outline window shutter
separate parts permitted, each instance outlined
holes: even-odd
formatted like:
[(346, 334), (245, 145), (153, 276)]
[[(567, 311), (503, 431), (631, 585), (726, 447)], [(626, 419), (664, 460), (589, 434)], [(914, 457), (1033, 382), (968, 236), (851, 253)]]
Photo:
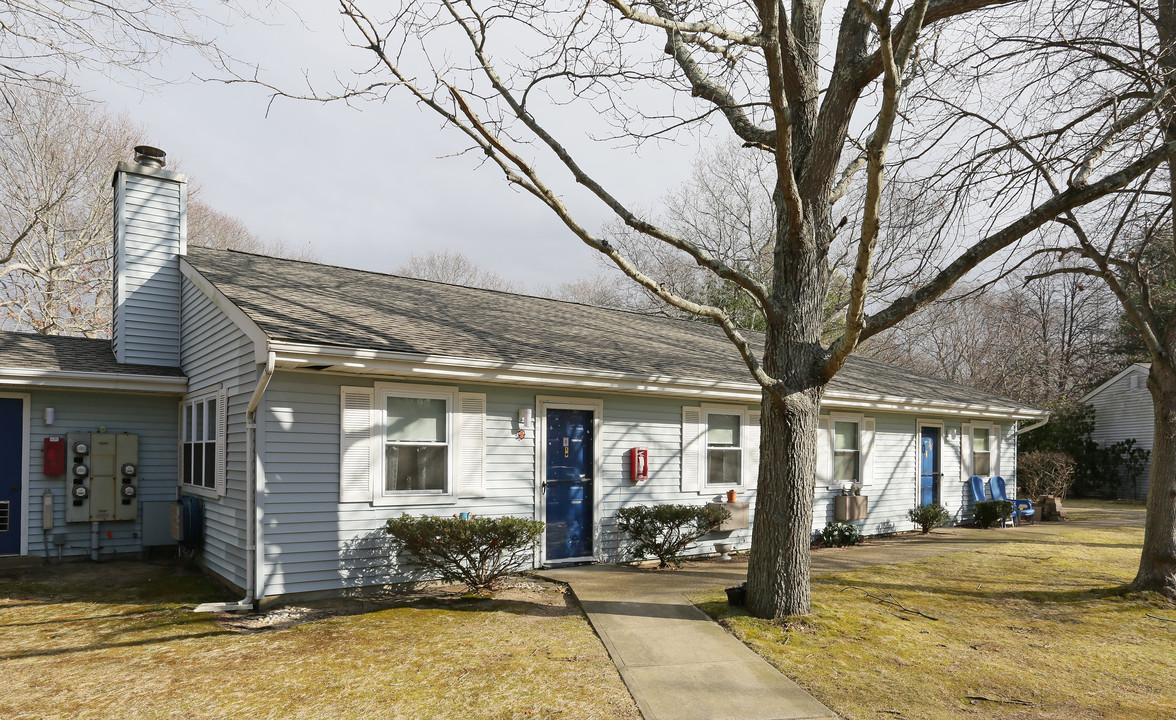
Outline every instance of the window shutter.
[(227, 486), (227, 391), (222, 389), (217, 392), (216, 401), (215, 434), (216, 449), (214, 478), (215, 492), (219, 495), (225, 495)]
[(971, 424), (967, 423), (963, 423), (961, 428), (960, 437), (960, 455), (961, 481), (965, 483), (969, 481), (971, 476), (972, 460), (971, 453), (972, 447)]
[(378, 467), (379, 436), (374, 405), (374, 390), (370, 388), (343, 386), (341, 390), (340, 496), (340, 502), (370, 502), (372, 498), (372, 483), (373, 469)]
[(1001, 427), (998, 425), (993, 425), (991, 430), (990, 451), (990, 470), (991, 476), (996, 476), (1001, 474), (1000, 461), (1001, 435)]
[(481, 498), (486, 496), (485, 479), (485, 457), (486, 393), (458, 393), (459, 410), (457, 419), (458, 453), (458, 471), (456, 479), (459, 497), (470, 498)]
[(874, 467), (875, 426), (875, 419), (871, 417), (866, 417), (862, 419), (860, 435), (860, 439), (862, 450), (861, 461), (862, 465), (861, 472), (861, 485), (867, 485), (873, 481)]
[(705, 471), (705, 435), (701, 407), (683, 407), (681, 458), (681, 492), (701, 492), (704, 485), (702, 478)]
[(753, 489), (757, 487), (758, 483), (760, 456), (761, 430), (761, 414), (759, 410), (747, 412), (747, 428), (744, 441), (745, 471), (745, 479), (744, 484), (746, 489)]
[(827, 487), (832, 483), (832, 470), (833, 460), (830, 416), (819, 416), (818, 427), (816, 469), (817, 485)]

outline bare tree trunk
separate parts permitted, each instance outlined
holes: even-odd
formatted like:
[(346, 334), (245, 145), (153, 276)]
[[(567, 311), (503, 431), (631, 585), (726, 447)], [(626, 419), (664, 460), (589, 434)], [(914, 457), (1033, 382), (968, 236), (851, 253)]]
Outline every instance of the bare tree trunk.
[[(828, 205), (817, 200), (806, 204), (806, 220), (799, 231), (807, 238), (777, 244), (775, 261), (778, 271), (773, 298), (783, 311), (781, 320), (768, 326), (764, 356), (765, 370), (785, 384), (780, 398), (765, 391), (761, 412), (761, 437), (770, 441), (761, 443), (760, 482), (748, 575), (748, 600), (750, 612), (757, 617), (772, 618), (810, 613), (810, 567), (819, 411), (826, 381), (820, 375), (827, 354), (820, 341), (823, 328), (823, 300), (827, 294), (828, 268), (817, 248), (827, 247), (831, 234)], [(779, 225), (781, 238), (787, 231), (787, 217), (781, 211)]]
[(1155, 435), (1151, 458), (1150, 481), (1147, 503), (1147, 515), (1142, 553), (1138, 572), (1133, 584), (1138, 589), (1158, 592), (1176, 600), (1176, 373), (1162, 364), (1153, 362), (1148, 385), (1153, 398)]

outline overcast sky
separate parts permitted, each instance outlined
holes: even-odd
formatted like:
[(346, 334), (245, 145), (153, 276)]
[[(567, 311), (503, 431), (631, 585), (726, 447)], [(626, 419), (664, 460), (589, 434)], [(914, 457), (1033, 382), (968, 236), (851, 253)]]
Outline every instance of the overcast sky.
[[(112, 81), (82, 74), (75, 79), (92, 95), (150, 129), (143, 142), (163, 148), (201, 189), (202, 199), (218, 210), (239, 217), (264, 239), (281, 239), (293, 246), (311, 246), (324, 262), (390, 272), (414, 253), (434, 248), (460, 251), (509, 279), (550, 286), (591, 273), (596, 258), (534, 198), (508, 186), (496, 168), (477, 166), (475, 157), (441, 158), (464, 147), (462, 138), (397, 92), (384, 104), (353, 108), (280, 99), (267, 111), (268, 94), (262, 87), (193, 81), (147, 88), (138, 80)], [(301, 26), (292, 15), (268, 16), (266, 24), (237, 19), (227, 31), (209, 26), (222, 37), (218, 44), (239, 60), (259, 63), (266, 79), (298, 88), (305, 69), (322, 82), (321, 90), (331, 91), (330, 74), (369, 63), (368, 53), (347, 47), (340, 17), (325, 3), (320, 11), (301, 11)], [(648, 208), (689, 172), (695, 146), (679, 146), (587, 154), (582, 160), (623, 199)], [(168, 78), (219, 75), (192, 53), (173, 52), (155, 73)], [(566, 114), (549, 122), (571, 147), (584, 150), (591, 123)], [(585, 224), (597, 230), (607, 214), (578, 196)], [(559, 189), (574, 196), (579, 192), (567, 173), (557, 175)]]

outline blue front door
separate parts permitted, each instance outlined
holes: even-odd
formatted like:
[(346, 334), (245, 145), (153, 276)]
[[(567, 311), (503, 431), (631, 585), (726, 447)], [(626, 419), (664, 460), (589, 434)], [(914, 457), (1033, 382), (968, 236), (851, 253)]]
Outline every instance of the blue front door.
[(546, 557), (548, 561), (575, 558), (590, 558), (593, 553), (593, 469), (594, 465), (593, 412), (589, 410), (548, 409), (546, 419), (546, 464), (544, 471), (546, 498)]
[(23, 400), (18, 398), (0, 398), (0, 555), (18, 555), (21, 549), (21, 530), (23, 511), (21, 506), (23, 463)]
[(923, 505), (940, 502), (940, 427), (923, 427), (921, 431), (920, 446), (920, 484), (919, 503)]

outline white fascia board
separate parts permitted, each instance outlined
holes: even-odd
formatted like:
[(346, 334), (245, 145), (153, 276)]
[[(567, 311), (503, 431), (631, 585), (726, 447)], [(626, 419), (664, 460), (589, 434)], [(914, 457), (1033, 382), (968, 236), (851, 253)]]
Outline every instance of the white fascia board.
[(254, 359), (257, 363), (267, 363), (267, 355), (269, 348), (269, 338), (261, 328), (243, 311), (230, 300), (212, 283), (189, 264), (185, 257), (180, 257), (180, 267), (182, 275), (190, 281), (216, 305), (253, 343)]
[(1150, 365), (1142, 363), (1134, 363), (1126, 368), (1085, 395), (1079, 400), (1085, 404), (1137, 368), (1140, 368), (1150, 372)]
[(186, 393), (188, 382), (186, 377), (142, 375), (120, 373), (76, 372), (22, 368), (0, 368), (0, 386), (59, 388), (158, 394), (182, 395)]
[[(441, 379), (474, 383), (563, 387), (631, 394), (656, 394), (758, 405), (762, 397), (758, 384), (658, 376), (648, 376), (616, 372), (541, 365), (504, 363), (496, 361), (273, 341), (269, 346), (277, 355), (277, 366), (284, 370), (297, 370), (316, 365), (329, 365), (333, 372), (348, 374), (375, 374), (434, 381)], [(822, 402), (822, 408), (864, 410), (1017, 420), (1046, 418), (1050, 413), (1029, 408), (926, 401), (898, 397), (854, 395), (827, 392)]]

